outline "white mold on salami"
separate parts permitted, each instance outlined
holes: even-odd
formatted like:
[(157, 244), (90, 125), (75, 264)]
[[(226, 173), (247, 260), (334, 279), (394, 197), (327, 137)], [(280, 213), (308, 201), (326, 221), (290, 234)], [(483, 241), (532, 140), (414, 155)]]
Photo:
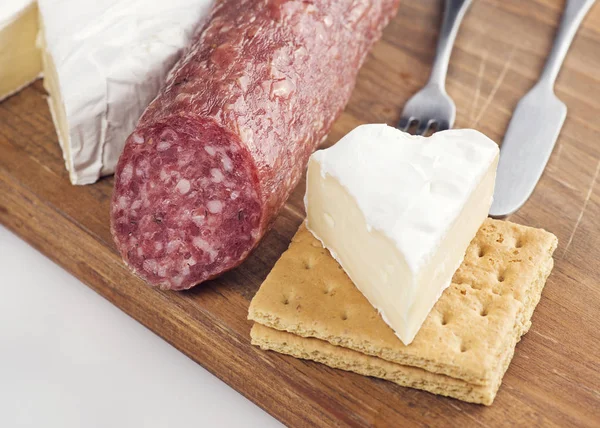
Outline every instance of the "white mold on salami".
[(295, 89), (295, 85), (292, 80), (288, 79), (285, 79), (274, 82), (271, 87), (271, 97), (277, 97), (286, 99), (289, 98), (292, 93)]
[[(248, 144), (252, 144), (253, 140), (253, 133), (252, 129), (248, 127), (242, 126), (239, 130), (241, 139), (247, 143)], [(271, 85), (267, 82), (263, 82), (263, 84), (267, 84), (268, 88)]]
[(295, 50), (294, 55), (295, 59), (297, 60), (301, 60), (307, 57), (308, 53), (308, 52), (304, 46), (301, 46)]
[(188, 94), (184, 93), (181, 93), (177, 95), (176, 100), (180, 102), (186, 102), (190, 100), (191, 100), (192, 97)]
[(239, 88), (244, 92), (247, 90), (249, 82), (249, 78), (245, 75), (241, 75), (236, 81)]

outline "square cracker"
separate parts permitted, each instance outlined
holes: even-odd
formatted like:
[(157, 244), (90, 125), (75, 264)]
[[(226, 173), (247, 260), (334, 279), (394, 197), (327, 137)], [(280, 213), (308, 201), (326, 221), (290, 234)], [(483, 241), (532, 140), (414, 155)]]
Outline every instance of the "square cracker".
[(466, 251), (465, 259), (453, 278), (453, 282), (437, 302), (413, 342), (408, 347), (402, 343), (346, 275), (338, 264), (304, 226), (300, 227), (289, 248), (282, 256), (264, 282), (250, 305), (249, 318), (267, 327), (307, 338), (314, 338), (398, 365), (414, 367), (465, 382), (472, 386), (486, 386), (492, 397), (478, 402), (490, 403), (513, 354), (516, 343), (529, 328), (531, 315), (540, 298), (542, 289), (553, 265), (552, 255), (557, 245), (557, 238), (548, 232), (503, 221), (487, 219)]
[[(390, 362), (380, 358), (364, 354), (350, 349), (332, 345), (325, 341), (319, 339), (300, 336), (254, 323), (251, 332), (252, 343), (264, 350), (270, 350), (303, 359), (312, 360), (326, 365), (333, 368), (354, 372), (362, 375), (375, 377), (394, 382), (402, 386), (415, 388), (469, 402), (491, 405), (500, 383), (500, 378), (493, 384), (483, 386), (471, 384), (465, 381), (448, 376), (430, 372), (420, 368)], [(506, 362), (510, 360), (508, 355)]]

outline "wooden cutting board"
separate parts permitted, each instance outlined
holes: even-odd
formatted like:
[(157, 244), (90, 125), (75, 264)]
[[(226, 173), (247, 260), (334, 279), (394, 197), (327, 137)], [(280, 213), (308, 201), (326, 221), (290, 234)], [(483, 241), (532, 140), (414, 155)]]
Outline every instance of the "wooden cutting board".
[[(530, 202), (511, 220), (527, 225), (546, 228), (560, 237), (555, 266), (533, 320), (533, 327), (519, 344), (494, 405), (488, 408), (446, 398), (257, 349), (249, 345), (250, 324), (246, 319), (248, 303), (304, 218), (301, 200), (305, 185), (299, 185), (263, 243), (240, 268), (191, 291), (179, 293), (155, 291), (134, 277), (123, 265), (113, 245), (109, 231), (109, 203), (113, 180), (108, 178), (93, 186), (73, 187), (69, 183), (40, 82), (0, 104), (0, 221), (106, 298), (286, 424), (296, 426), (366, 425), (389, 426), (456, 426), (479, 425), (600, 426), (600, 120), (600, 5), (589, 15), (572, 48), (558, 82), (557, 94), (569, 106), (569, 115), (550, 163)], [(500, 143), (514, 106), (535, 80), (548, 53), (564, 2), (557, 0), (483, 0), (475, 1), (460, 31), (449, 71), (448, 91), (458, 106), (457, 127), (475, 127)], [(331, 144), (363, 121), (395, 123), (406, 100), (425, 83), (434, 52), (442, 6), (441, 0), (405, 1), (362, 70), (351, 103), (336, 124), (327, 143)]]

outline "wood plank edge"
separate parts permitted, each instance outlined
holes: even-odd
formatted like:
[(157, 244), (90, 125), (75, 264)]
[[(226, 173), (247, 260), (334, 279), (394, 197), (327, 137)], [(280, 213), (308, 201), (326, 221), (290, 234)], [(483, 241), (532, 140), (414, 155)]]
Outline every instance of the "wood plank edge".
[[(166, 297), (165, 293), (152, 289), (133, 276), (117, 257), (115, 252), (97, 241), (86, 231), (78, 227), (58, 211), (49, 206), (35, 194), (13, 182), (5, 176), (0, 176), (0, 223), (19, 236), (57, 264), (78, 278), (96, 292), (153, 332), (162, 331), (159, 336), (247, 398), (286, 425), (330, 426), (341, 422), (339, 409), (332, 414), (330, 406), (323, 406), (319, 399), (307, 401), (305, 397), (311, 386), (303, 380), (293, 376), (294, 370), (286, 371), (285, 360), (280, 358), (278, 369), (273, 364), (273, 357), (251, 346), (249, 336), (246, 345), (234, 337), (224, 338), (213, 326), (220, 321), (203, 314), (200, 320), (189, 317), (179, 318), (165, 315), (161, 310)], [(356, 422), (356, 416), (348, 415), (348, 421)], [(258, 377), (256, 369), (263, 366)], [(138, 302), (145, 300), (149, 303), (143, 305)]]

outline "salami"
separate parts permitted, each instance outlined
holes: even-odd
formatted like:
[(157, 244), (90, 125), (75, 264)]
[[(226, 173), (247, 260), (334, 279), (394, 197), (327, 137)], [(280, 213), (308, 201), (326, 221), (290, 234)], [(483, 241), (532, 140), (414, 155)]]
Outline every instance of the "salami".
[(237, 266), (245, 259), (266, 232), (300, 178), (310, 155), (324, 138), (349, 99), (358, 71), (370, 49), (396, 11), (399, 0), (221, 0), (215, 5), (208, 24), (195, 38), (191, 47), (172, 70), (162, 91), (146, 110), (126, 144), (117, 166), (111, 209), (111, 227), (116, 246), (131, 269), (151, 284), (166, 289), (187, 289)]

